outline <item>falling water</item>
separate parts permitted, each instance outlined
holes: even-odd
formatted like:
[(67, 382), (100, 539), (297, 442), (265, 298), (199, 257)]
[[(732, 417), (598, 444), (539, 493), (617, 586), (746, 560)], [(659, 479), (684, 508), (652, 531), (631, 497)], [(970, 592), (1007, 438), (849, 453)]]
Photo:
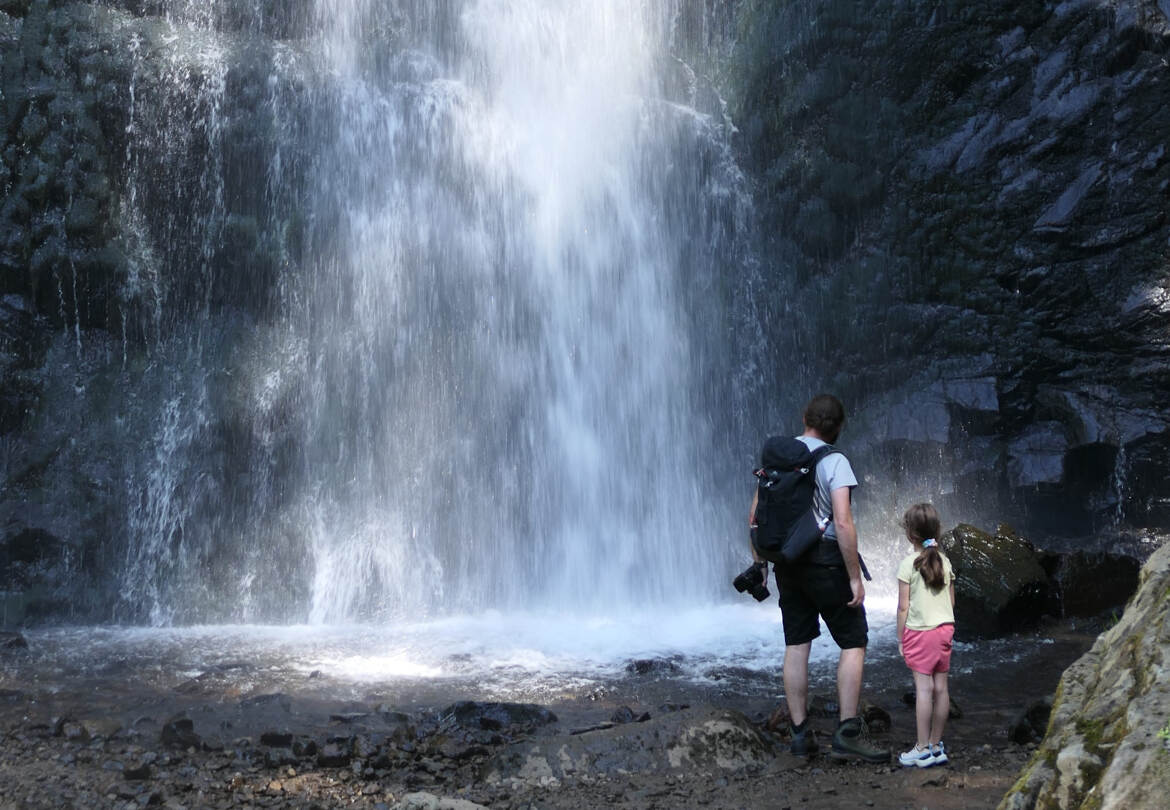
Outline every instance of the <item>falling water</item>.
[[(264, 303), (244, 318), (209, 293), (199, 299), (196, 333), (159, 341), (154, 379), (160, 403), (153, 436), (128, 482), (133, 496), (122, 588), (124, 604), (157, 623), (214, 619), (331, 622), (500, 609), (621, 609), (709, 600), (720, 593), (746, 484), (728, 473), (742, 462), (733, 427), (748, 391), (740, 335), (753, 270), (743, 251), (746, 200), (720, 108), (699, 104), (695, 75), (672, 51), (682, 2), (611, 0), (469, 0), (465, 2), (321, 0), (306, 15), (305, 36), (271, 46), (263, 88), (251, 88), (272, 132), (250, 181), (264, 200), (256, 226), (278, 256)], [(232, 51), (203, 50), (208, 65), (194, 107), (205, 112), (194, 132), (211, 146), (198, 168), (199, 243), (185, 255), (197, 290), (217, 290), (216, 243), (239, 218), (230, 212), (214, 151), (230, 141), (221, 108), (229, 100)], [(205, 36), (240, 4), (174, 4), (171, 23), (180, 37)], [(254, 9), (256, 31), (273, 22)]]

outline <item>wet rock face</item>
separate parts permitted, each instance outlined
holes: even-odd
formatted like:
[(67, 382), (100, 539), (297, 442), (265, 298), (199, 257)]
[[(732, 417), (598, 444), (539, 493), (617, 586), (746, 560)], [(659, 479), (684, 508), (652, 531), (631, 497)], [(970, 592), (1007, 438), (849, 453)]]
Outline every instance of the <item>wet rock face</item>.
[(1124, 605), (1137, 589), (1140, 565), (1134, 558), (1123, 554), (1075, 552), (1059, 556), (1055, 561), (1050, 576), (1056, 588), (1061, 607), (1061, 615), (1068, 617), (1093, 617)]
[(1165, 766), (1170, 752), (1165, 723), (1170, 715), (1170, 681), (1165, 677), (1170, 658), (1170, 546), (1165, 546), (1154, 553), (1141, 571), (1141, 585), (1118, 623), (1099, 637), (1090, 651), (1066, 670), (1057, 691), (1047, 735), (1013, 788), (1000, 805), (1001, 810), (1027, 810), (1038, 807), (1097, 807), (1163, 808), (1170, 789), (1170, 770)]
[[(9, 0), (0, 4), (0, 349), (0, 619), (11, 624), (65, 616), (111, 619), (120, 562), (112, 551), (127, 536), (128, 492), (114, 482), (137, 478), (142, 437), (151, 435), (159, 393), (143, 375), (186, 331), (196, 309), (207, 307), (220, 319), (213, 331), (227, 335), (265, 307), (277, 269), (276, 255), (294, 256), (265, 229), (278, 206), (257, 180), (261, 158), (282, 133), (261, 100), (265, 93), (287, 93), (289, 115), (303, 120), (296, 77), (273, 88), (273, 49), (302, 34), (316, 14), (310, 1), (200, 4), (158, 0), (111, 2)], [(33, 564), (5, 554), (31, 535), (54, 538), (50, 548)], [(295, 196), (301, 164), (296, 148), (288, 154), (288, 191)], [(208, 444), (229, 444), (232, 425), (219, 424)], [(184, 205), (174, 205), (176, 188), (183, 189)]]
[(1031, 536), (1084, 537), (1115, 525), (1166, 526), (1170, 485), (1156, 463), (1170, 448), (1162, 394), (1170, 383), (1170, 279), (1166, 272), (1170, 154), (1163, 134), (1170, 125), (1170, 93), (1163, 66), (1170, 52), (1170, 7), (1155, 0), (1123, 0), (1117, 4), (987, 0), (958, 5), (887, 0), (867, 4), (824, 0), (805, 4), (746, 4), (733, 115), (743, 135), (746, 167), (761, 180), (763, 216), (775, 247), (771, 261), (778, 277), (803, 277), (789, 310), (820, 313), (800, 342), (810, 389), (841, 392), (857, 416), (847, 438), (859, 457), (868, 453), (876, 469), (903, 460), (928, 479), (954, 483), (956, 503), (999, 501), (1002, 513)]

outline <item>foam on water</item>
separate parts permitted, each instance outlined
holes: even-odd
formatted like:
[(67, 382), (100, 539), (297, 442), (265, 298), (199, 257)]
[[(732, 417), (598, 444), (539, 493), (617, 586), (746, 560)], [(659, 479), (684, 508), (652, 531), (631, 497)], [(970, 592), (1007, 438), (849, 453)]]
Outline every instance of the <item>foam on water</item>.
[[(169, 686), (208, 672), (228, 673), (245, 687), (318, 673), (325, 683), (358, 689), (440, 682), (454, 691), (463, 688), (503, 698), (576, 688), (625, 676), (632, 660), (669, 660), (671, 678), (700, 683), (724, 677), (731, 670), (743, 677), (777, 678), (784, 649), (779, 611), (770, 605), (736, 603), (706, 605), (683, 611), (668, 611), (649, 606), (632, 614), (590, 615), (488, 612), (433, 620), (382, 625), (288, 626), (238, 625), (173, 628), (115, 627), (45, 629), (28, 632), (39, 670), (48, 678), (99, 675), (113, 662), (130, 665), (145, 679)], [(893, 601), (885, 597), (868, 600), (871, 635), (871, 657), (893, 654)], [(813, 644), (813, 667), (834, 663), (838, 651), (826, 633)]]

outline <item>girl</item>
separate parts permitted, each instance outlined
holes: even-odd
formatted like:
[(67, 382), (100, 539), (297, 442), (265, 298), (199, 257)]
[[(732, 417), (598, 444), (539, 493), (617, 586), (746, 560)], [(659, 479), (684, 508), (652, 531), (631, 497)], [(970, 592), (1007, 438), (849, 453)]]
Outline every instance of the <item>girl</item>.
[(948, 674), (954, 629), (954, 578), (951, 563), (939, 548), (940, 519), (935, 508), (930, 503), (921, 503), (908, 508), (903, 520), (903, 527), (914, 551), (901, 560), (898, 568), (899, 594), (897, 613), (898, 647), (913, 675), (916, 693), (917, 744), (899, 757), (901, 765), (923, 767), (948, 763), (948, 758), (941, 738), (944, 724), (949, 714)]

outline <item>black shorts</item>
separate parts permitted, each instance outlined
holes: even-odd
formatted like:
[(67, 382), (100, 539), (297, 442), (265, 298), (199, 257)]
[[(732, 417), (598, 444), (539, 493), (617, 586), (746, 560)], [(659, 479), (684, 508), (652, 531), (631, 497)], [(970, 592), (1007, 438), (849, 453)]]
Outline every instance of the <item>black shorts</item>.
[(847, 607), (853, 597), (846, 569), (842, 567), (805, 564), (778, 573), (777, 580), (780, 593), (779, 599), (786, 645), (798, 645), (811, 642), (820, 635), (818, 616), (823, 618), (833, 639), (841, 649), (866, 647), (868, 643), (868, 626), (864, 606)]

